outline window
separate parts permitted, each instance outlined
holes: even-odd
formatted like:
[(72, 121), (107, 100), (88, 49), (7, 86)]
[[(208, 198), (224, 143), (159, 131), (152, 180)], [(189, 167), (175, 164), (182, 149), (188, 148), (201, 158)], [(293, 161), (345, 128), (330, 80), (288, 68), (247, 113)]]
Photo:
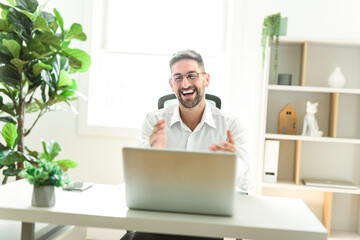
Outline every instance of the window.
[(158, 97), (172, 92), (168, 82), (170, 75), (170, 69), (168, 63), (173, 53), (185, 49), (193, 49), (199, 52), (204, 59), (206, 71), (210, 73), (210, 87), (205, 91), (218, 95), (224, 100), (228, 89), (228, 82), (225, 78), (225, 52), (226, 12), (225, 1), (215, 0), (104, 0), (95, 2), (95, 17), (99, 19), (93, 27), (92, 36), (92, 65), (90, 74), (87, 125), (127, 128), (140, 128), (147, 113), (156, 109)]

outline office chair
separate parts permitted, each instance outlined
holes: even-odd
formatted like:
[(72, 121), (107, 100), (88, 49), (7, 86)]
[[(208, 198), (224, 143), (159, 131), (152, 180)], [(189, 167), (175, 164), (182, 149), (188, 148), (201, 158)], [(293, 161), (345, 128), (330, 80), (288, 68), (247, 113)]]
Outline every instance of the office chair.
[[(172, 94), (165, 95), (159, 98), (158, 103), (158, 109), (161, 109), (170, 105), (174, 103), (176, 103), (177, 99), (176, 95), (174, 93)], [(205, 97), (206, 101), (220, 109), (221, 109), (221, 99), (218, 97), (214, 95), (210, 94), (205, 94)]]

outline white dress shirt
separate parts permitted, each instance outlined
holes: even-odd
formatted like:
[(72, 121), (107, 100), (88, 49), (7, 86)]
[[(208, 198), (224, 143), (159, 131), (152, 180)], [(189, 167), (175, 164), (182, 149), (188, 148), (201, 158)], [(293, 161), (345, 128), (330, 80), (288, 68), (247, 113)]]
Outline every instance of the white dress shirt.
[(164, 118), (166, 124), (165, 131), (167, 139), (167, 148), (193, 150), (208, 150), (208, 147), (213, 144), (227, 141), (227, 130), (229, 129), (233, 136), (235, 143), (237, 158), (237, 186), (246, 192), (252, 188), (254, 183), (253, 168), (247, 152), (245, 148), (246, 139), (245, 130), (239, 119), (229, 114), (225, 114), (213, 105), (206, 103), (206, 105), (201, 121), (192, 132), (183, 122), (180, 116), (178, 102), (177, 104), (173, 104), (163, 109), (158, 110), (148, 114), (147, 115), (142, 127), (139, 145), (141, 147), (150, 147), (149, 141), (149, 137), (152, 132), (154, 126), (160, 119)]

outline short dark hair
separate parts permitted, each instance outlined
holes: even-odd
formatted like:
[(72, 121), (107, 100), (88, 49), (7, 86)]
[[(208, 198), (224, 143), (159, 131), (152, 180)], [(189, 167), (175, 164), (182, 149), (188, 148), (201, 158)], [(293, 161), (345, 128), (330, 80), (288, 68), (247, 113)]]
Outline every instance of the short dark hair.
[(183, 59), (192, 59), (196, 61), (204, 73), (205, 71), (205, 69), (203, 60), (200, 54), (193, 50), (183, 50), (174, 54), (169, 63), (170, 67), (170, 71), (171, 69), (171, 67), (177, 62)]

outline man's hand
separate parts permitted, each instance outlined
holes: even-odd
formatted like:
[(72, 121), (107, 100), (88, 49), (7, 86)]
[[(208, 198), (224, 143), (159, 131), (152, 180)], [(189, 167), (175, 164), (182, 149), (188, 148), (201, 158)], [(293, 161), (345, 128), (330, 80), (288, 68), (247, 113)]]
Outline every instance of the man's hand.
[(153, 130), (149, 138), (150, 146), (153, 147), (162, 148), (166, 148), (167, 142), (167, 140), (165, 132), (165, 128), (166, 124), (165, 123), (165, 119), (160, 119), (154, 126)]
[(216, 144), (212, 144), (209, 148), (209, 150), (214, 151), (219, 151), (232, 152), (236, 152), (235, 143), (235, 142), (232, 135), (230, 130), (227, 130), (227, 138), (228, 138), (226, 142), (221, 142), (220, 145)]

